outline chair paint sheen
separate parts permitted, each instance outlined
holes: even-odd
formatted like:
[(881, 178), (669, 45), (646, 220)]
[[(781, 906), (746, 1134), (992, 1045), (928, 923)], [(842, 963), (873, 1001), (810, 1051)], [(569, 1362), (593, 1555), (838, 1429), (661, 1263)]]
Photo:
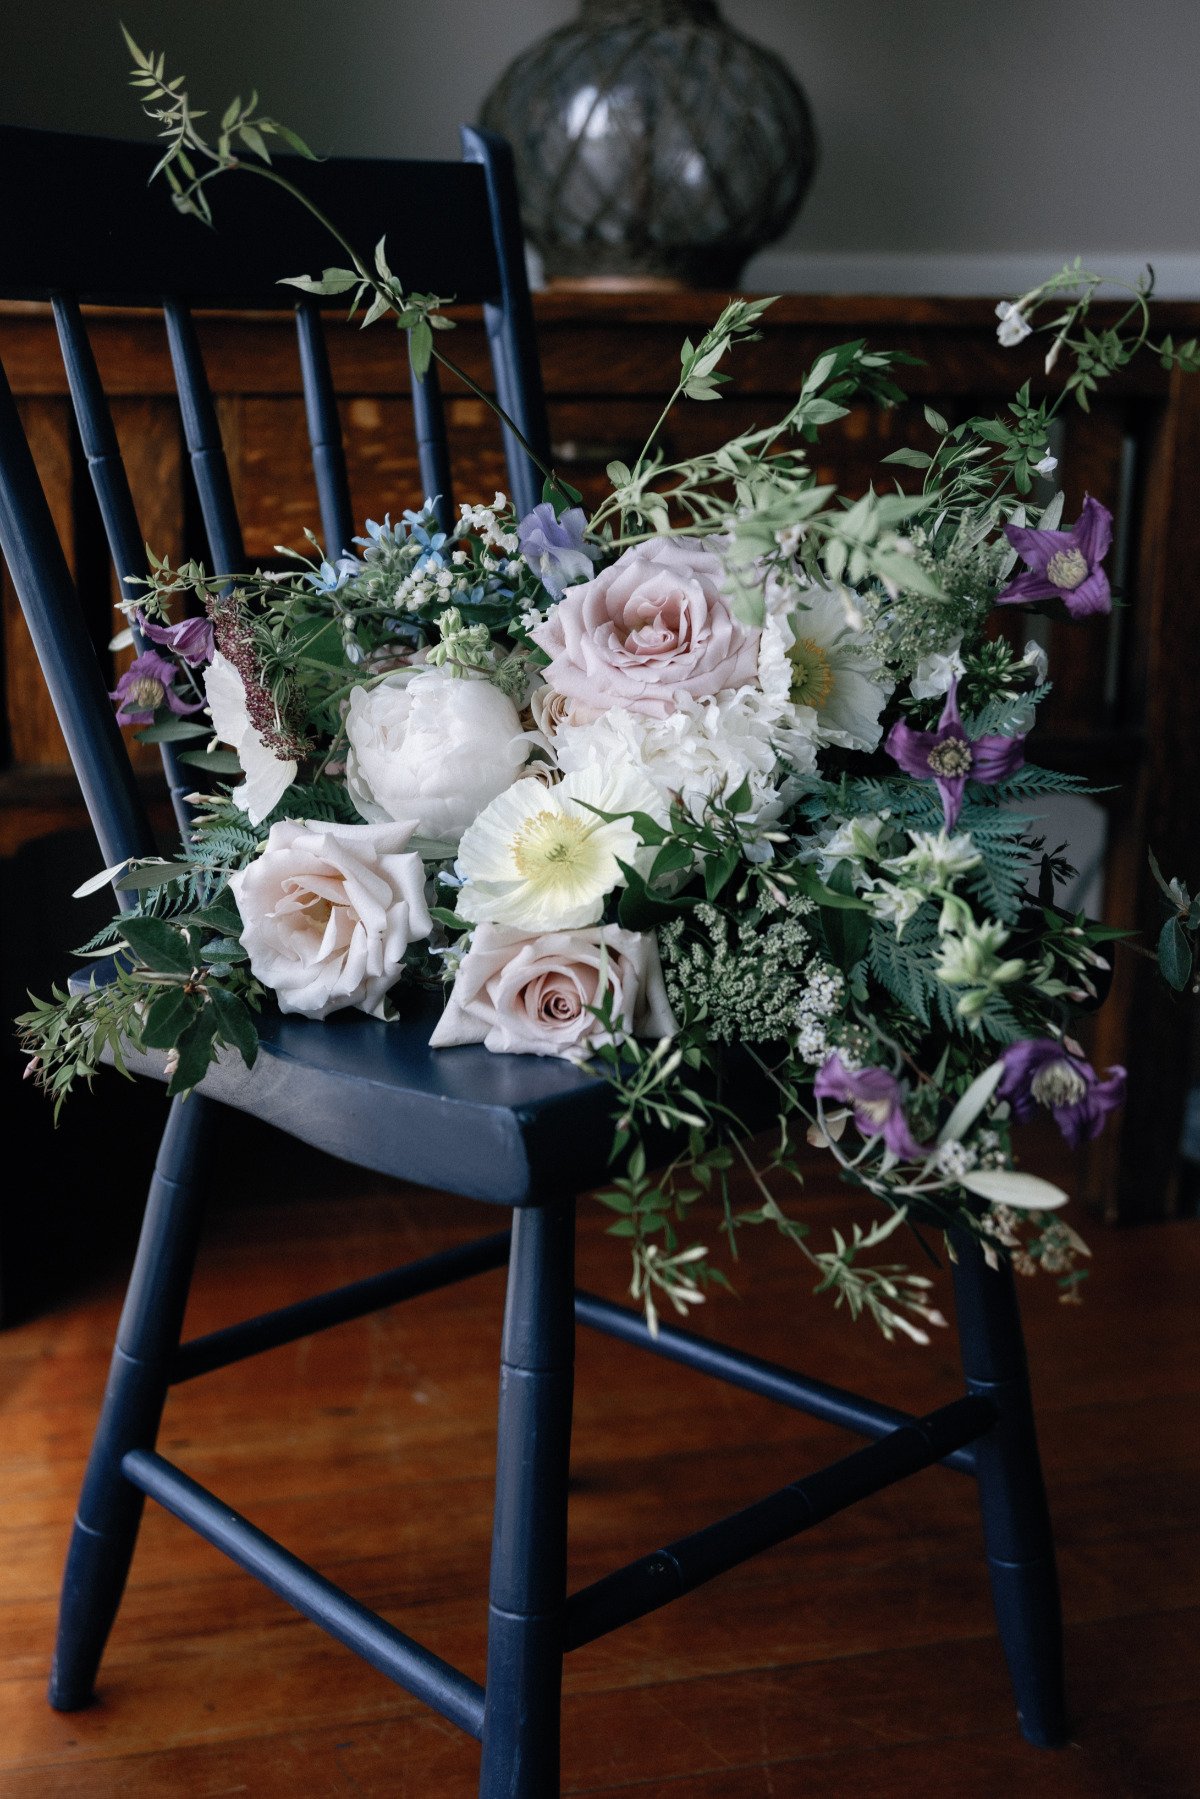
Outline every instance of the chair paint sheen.
[[(89, 1704), (148, 1495), (387, 1676), (482, 1743), (480, 1792), (487, 1799), (548, 1799), (558, 1792), (562, 1656), (935, 1461), (978, 1481), (988, 1570), (1022, 1732), (1040, 1746), (1066, 1737), (1057, 1577), (1012, 1276), (987, 1267), (973, 1238), (959, 1239), (954, 1276), (966, 1394), (924, 1418), (908, 1415), (670, 1326), (652, 1337), (639, 1314), (573, 1288), (574, 1196), (603, 1176), (611, 1104), (604, 1084), (549, 1058), (493, 1056), (478, 1046), (431, 1053), (427, 1002), (391, 1025), (345, 1013), (325, 1022), (266, 1017), (256, 1068), (226, 1055), (191, 1097), (171, 1101), (67, 1559), (49, 1701), (65, 1712)], [(480, 1686), (315, 1572), (156, 1452), (157, 1430), (170, 1385), (507, 1262), (508, 1278), (502, 1342), (485, 1685)], [(0, 127), (0, 296), (52, 303), (81, 439), (119, 578), (146, 573), (143, 541), (79, 302), (162, 307), (211, 567), (234, 574), (245, 565), (230, 479), (191, 307), (279, 308), (278, 278), (331, 261), (329, 245), (308, 215), (253, 179), (221, 183), (215, 233), (173, 212), (165, 192), (145, 188), (154, 153), (146, 145)], [(867, 1446), (568, 1595), (564, 1561), (576, 1322), (872, 1439)], [(201, 1223), (205, 1175), (222, 1104), (249, 1111), (356, 1165), (512, 1208), (511, 1229), (181, 1344), (182, 1321)], [(390, 229), (389, 255), (404, 286), (483, 305), (497, 396), (540, 458), (549, 448), (509, 148), (488, 133), (464, 128), (462, 164), (339, 160), (300, 166), (298, 180), (354, 243), (369, 245)], [(155, 851), (152, 835), (6, 376), (0, 370), (0, 539), (107, 865)], [(318, 306), (304, 299), (294, 309), (324, 542), (333, 553), (349, 544), (353, 520), (337, 409)], [(447, 523), (454, 514), (437, 367), (411, 385), (422, 480)], [(541, 478), (513, 432), (504, 432), (511, 493), (521, 513), (538, 501)], [(186, 830), (188, 781), (167, 744), (163, 759), (177, 819)], [(164, 1058), (147, 1054), (131, 1066), (161, 1079)]]

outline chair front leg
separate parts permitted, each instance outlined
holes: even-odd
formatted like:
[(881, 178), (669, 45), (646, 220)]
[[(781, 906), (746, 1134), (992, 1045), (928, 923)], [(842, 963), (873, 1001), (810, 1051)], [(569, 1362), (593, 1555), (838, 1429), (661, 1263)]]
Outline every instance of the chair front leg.
[(1036, 1437), (1022, 1327), (1012, 1271), (1006, 1261), (997, 1269), (989, 1269), (976, 1238), (967, 1233), (954, 1233), (954, 1282), (963, 1367), (969, 1391), (989, 1396), (998, 1408), (998, 1424), (975, 1445), (984, 1536), (995, 1611), (1024, 1737), (1039, 1747), (1060, 1745), (1067, 1737), (1061, 1617), (1055, 1550)]
[(144, 1503), (143, 1495), (125, 1479), (120, 1463), (130, 1448), (153, 1448), (168, 1387), (171, 1362), (177, 1349), (197, 1245), (203, 1198), (199, 1164), (202, 1139), (211, 1123), (211, 1104), (196, 1094), (173, 1101), (156, 1162), (134, 1264), (116, 1338), (107, 1386), (90, 1454), (67, 1557), (49, 1696), (56, 1710), (76, 1710), (89, 1702), (101, 1656), (122, 1597)]
[(554, 1799), (558, 1793), (567, 1510), (574, 1352), (574, 1204), (517, 1211), (514, 1218), (502, 1350), (480, 1799)]

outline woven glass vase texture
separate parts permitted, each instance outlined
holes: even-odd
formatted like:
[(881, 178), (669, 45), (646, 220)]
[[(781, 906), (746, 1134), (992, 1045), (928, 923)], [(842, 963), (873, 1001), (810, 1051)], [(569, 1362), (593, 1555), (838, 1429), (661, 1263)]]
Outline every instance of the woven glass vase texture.
[(797, 211), (815, 169), (818, 141), (803, 90), (777, 56), (736, 32), (722, 19), (714, 0), (586, 0), (577, 19), (534, 44), (511, 65), (483, 103), (482, 124), (508, 138), (514, 150), (524, 226), (550, 277), (654, 277), (705, 287), (731, 284), (749, 255), (781, 234)]

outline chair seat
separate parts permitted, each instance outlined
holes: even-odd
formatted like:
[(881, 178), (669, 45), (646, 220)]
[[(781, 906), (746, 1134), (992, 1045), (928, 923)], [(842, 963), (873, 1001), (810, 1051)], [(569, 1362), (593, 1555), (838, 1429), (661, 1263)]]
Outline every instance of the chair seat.
[[(260, 1053), (250, 1070), (235, 1051), (224, 1050), (197, 1090), (219, 1102), (255, 1115), (323, 1151), (373, 1171), (501, 1205), (525, 1206), (568, 1197), (602, 1180), (612, 1137), (613, 1095), (605, 1082), (558, 1058), (493, 1053), (478, 1045), (431, 1051), (428, 1040), (443, 1007), (438, 996), (408, 992), (401, 995), (399, 1019), (386, 1024), (357, 1012), (343, 1011), (322, 1022), (264, 1011), (258, 1017)], [(128, 1053), (129, 1071), (165, 1080), (165, 1053)], [(72, 992), (112, 977), (112, 963), (107, 960), (71, 976)]]

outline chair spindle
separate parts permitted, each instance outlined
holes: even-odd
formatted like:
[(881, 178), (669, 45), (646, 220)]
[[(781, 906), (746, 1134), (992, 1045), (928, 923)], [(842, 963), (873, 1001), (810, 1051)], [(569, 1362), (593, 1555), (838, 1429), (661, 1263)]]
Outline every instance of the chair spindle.
[[(148, 569), (144, 545), (111, 414), (77, 300), (61, 295), (54, 297), (52, 308), (77, 424), (122, 597), (133, 598), (136, 590), (127, 584), (127, 577), (144, 577)], [(196, 781), (188, 778), (174, 745), (165, 742), (159, 746), (174, 813), (182, 834), (187, 835), (191, 825), (191, 809), (185, 797)], [(138, 655), (148, 646), (134, 623), (131, 627)]]
[(303, 301), (296, 307), (296, 322), (307, 424), (326, 554), (333, 560), (350, 550), (354, 529), (350, 490), (340, 421), (325, 337), (318, 308), (311, 301)]
[(431, 362), (424, 376), (418, 376), (412, 365), (410, 344), (410, 366), (414, 428), (422, 486), (422, 497), (433, 501), (439, 528), (447, 532), (452, 531), (454, 519), (454, 501), (442, 395), (436, 365)]
[[(153, 835), (121, 737), (104, 678), (6, 376), (0, 367), (0, 548), (8, 565), (106, 865), (154, 853)], [(135, 896), (117, 893), (119, 902), (127, 908)]]
[(233, 575), (243, 571), (245, 554), (230, 475), (211, 392), (190, 308), (175, 299), (164, 300), (164, 317), (190, 461), (198, 492), (214, 573)]

